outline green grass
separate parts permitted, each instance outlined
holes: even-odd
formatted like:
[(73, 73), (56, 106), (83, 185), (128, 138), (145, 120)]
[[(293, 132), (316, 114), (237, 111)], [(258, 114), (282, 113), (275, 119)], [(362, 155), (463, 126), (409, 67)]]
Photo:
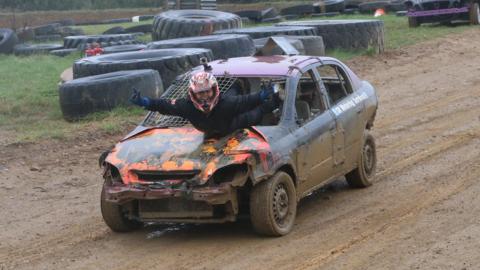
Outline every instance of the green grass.
[[(2, 129), (13, 131), (17, 136), (18, 141), (33, 141), (44, 138), (51, 138), (62, 139), (74, 136), (80, 131), (87, 130), (94, 130), (112, 134), (126, 131), (125, 126), (134, 124), (139, 122), (146, 113), (140, 108), (119, 108), (110, 112), (96, 113), (89, 116), (82, 121), (71, 123), (63, 120), (59, 104), (58, 85), (59, 77), (63, 70), (71, 66), (78, 55), (62, 58), (54, 56), (40, 56), (20, 57), (0, 55), (0, 125)], [(385, 22), (385, 35), (386, 49), (391, 50), (454, 33), (461, 32), (471, 27), (467, 25), (454, 26), (432, 25), (423, 25), (415, 29), (408, 28), (406, 17), (397, 17), (393, 15), (379, 17)], [(328, 55), (344, 60), (350, 59), (359, 55), (372, 55), (372, 50), (353, 52), (337, 50), (327, 52)], [(129, 27), (138, 23), (122, 23), (122, 24), (82, 26), (87, 34), (98, 34), (114, 26), (119, 26)], [(372, 19), (374, 16), (358, 15), (346, 15), (327, 19)], [(139, 23), (152, 23), (150, 21)]]
[(9, 130), (15, 132), (17, 141), (32, 141), (43, 138), (56, 138), (60, 139), (74, 135), (75, 131), (91, 127), (110, 133), (121, 130), (122, 124), (133, 121), (137, 122), (145, 113), (141, 110), (134, 108), (129, 109), (119, 108), (111, 112), (98, 114), (94, 114), (85, 120), (73, 123), (66, 122), (62, 117), (59, 103), (58, 88), (59, 76), (65, 69), (71, 66), (73, 61), (79, 56), (71, 56), (63, 58), (48, 55), (24, 57), (20, 57), (0, 55), (0, 99), (0, 126), (5, 130)]

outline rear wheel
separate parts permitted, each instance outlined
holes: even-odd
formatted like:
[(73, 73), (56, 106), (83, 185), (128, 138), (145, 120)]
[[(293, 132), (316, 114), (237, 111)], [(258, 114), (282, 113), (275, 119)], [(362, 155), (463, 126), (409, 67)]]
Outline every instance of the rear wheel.
[(297, 202), (295, 188), (292, 178), (286, 173), (279, 171), (272, 178), (260, 183), (254, 187), (250, 197), (250, 210), (251, 220), (254, 230), (260, 234), (272, 236), (280, 236), (288, 234), (291, 230), (295, 221)]
[(477, 25), (480, 23), (480, 11), (479, 4), (477, 3), (473, 3), (471, 6), (469, 13), (469, 18), (470, 24)]
[(420, 25), (417, 18), (415, 17), (408, 17), (408, 24), (410, 28), (414, 28), (419, 26)]
[(105, 222), (112, 231), (117, 232), (129, 232), (139, 228), (143, 225), (142, 223), (134, 220), (128, 219), (125, 215), (124, 209), (121, 205), (109, 202), (105, 200), (105, 185), (107, 181), (106, 179), (102, 189), (101, 200), (101, 211), (103, 218)]
[(366, 131), (364, 133), (364, 139), (361, 150), (359, 154), (358, 161), (358, 167), (353, 170), (347, 174), (345, 176), (348, 183), (351, 187), (359, 188), (371, 186), (372, 180), (375, 174), (377, 158), (376, 157), (376, 146), (375, 141), (372, 135)]

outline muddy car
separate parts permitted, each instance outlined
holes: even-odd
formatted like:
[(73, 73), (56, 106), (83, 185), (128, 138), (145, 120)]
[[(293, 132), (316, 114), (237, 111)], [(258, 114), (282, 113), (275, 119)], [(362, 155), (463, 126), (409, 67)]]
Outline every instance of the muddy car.
[(468, 21), (472, 24), (477, 25), (480, 23), (480, 17), (479, 0), (406, 0), (404, 3), (408, 11), (407, 14), (409, 27), (417, 27), (424, 23), (433, 23), (437, 22), (448, 23), (458, 20)]
[[(262, 82), (272, 82), (282, 101), (279, 109), (265, 115), (259, 125), (237, 131), (222, 138), (207, 138), (182, 118), (162, 115), (157, 112), (150, 112), (139, 126), (123, 139), (102, 159), (104, 183), (101, 198), (101, 209), (105, 222), (113, 231), (122, 232), (134, 230), (146, 222), (163, 223), (219, 223), (236, 221), (240, 216), (249, 215), (255, 232), (266, 235), (281, 236), (290, 232), (294, 223), (298, 201), (329, 182), (343, 176), (351, 187), (366, 187), (372, 184), (376, 166), (376, 147), (371, 132), (377, 108), (377, 98), (375, 90), (370, 83), (361, 80), (345, 65), (334, 58), (302, 56), (267, 56), (234, 58), (210, 63), (223, 95), (236, 95), (252, 93), (260, 90)], [(189, 74), (184, 74), (161, 97), (174, 99), (187, 96)]]

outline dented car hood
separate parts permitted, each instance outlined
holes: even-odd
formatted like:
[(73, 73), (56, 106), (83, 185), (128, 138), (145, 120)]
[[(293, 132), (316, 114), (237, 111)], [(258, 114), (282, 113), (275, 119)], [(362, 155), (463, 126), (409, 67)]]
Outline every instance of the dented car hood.
[(160, 173), (169, 172), (176, 173), (189, 172), (194, 174), (193, 181), (198, 184), (205, 184), (217, 169), (233, 164), (241, 164), (248, 161), (258, 163), (266, 170), (268, 170), (268, 162), (271, 158), (270, 145), (262, 134), (253, 128), (240, 130), (228, 136), (217, 139), (205, 139), (203, 133), (190, 126), (174, 128), (158, 128), (146, 129), (132, 136), (126, 138), (115, 146), (107, 157), (105, 161), (117, 168), (124, 184), (149, 182), (141, 177), (142, 173)]

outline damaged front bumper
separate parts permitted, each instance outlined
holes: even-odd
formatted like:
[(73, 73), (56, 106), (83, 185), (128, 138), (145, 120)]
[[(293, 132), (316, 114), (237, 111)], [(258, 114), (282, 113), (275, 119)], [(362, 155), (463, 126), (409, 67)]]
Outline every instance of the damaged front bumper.
[(236, 188), (228, 184), (211, 187), (195, 187), (190, 189), (174, 188), (169, 187), (159, 188), (153, 188), (147, 185), (134, 185), (114, 184), (104, 186), (104, 197), (107, 202), (119, 204), (128, 209), (128, 214), (129, 218), (139, 220), (145, 222), (165, 222), (198, 223), (219, 223), (229, 221), (235, 221), (238, 213), (238, 204)]

